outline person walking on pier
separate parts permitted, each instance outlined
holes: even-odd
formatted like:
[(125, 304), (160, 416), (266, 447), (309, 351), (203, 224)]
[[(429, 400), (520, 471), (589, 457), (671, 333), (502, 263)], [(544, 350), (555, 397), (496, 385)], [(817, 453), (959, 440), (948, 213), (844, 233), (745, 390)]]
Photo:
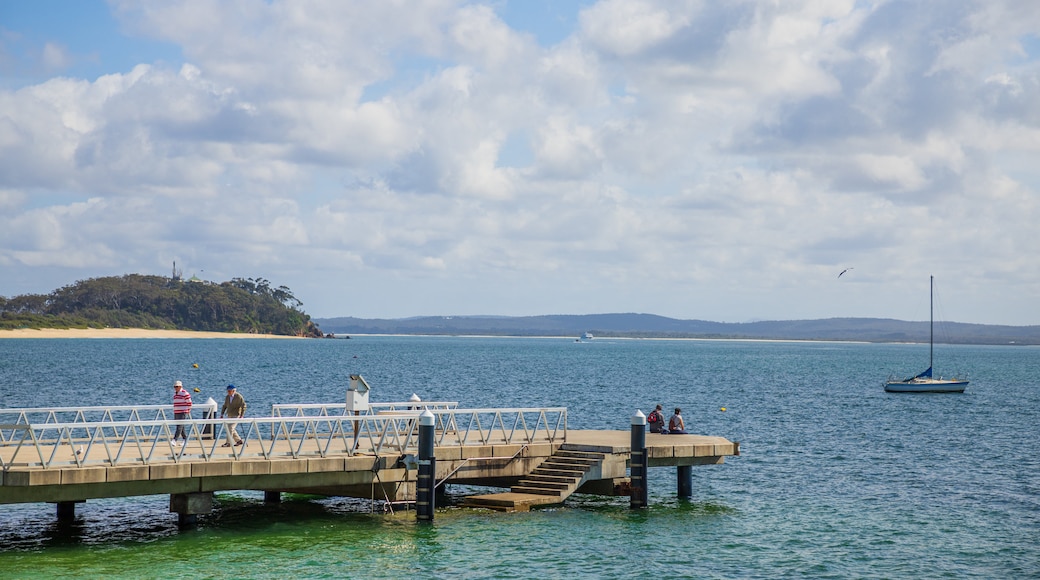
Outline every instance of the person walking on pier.
[(663, 409), (661, 404), (657, 404), (655, 410), (651, 411), (647, 417), (647, 424), (649, 427), (651, 433), (662, 433), (664, 430), (664, 426)]
[[(227, 395), (223, 406), (221, 410), (221, 418), (225, 417), (239, 419), (243, 417), (246, 409), (246, 404), (243, 396), (237, 392), (236, 386), (230, 383), (227, 387)], [(227, 442), (222, 447), (230, 447), (233, 445), (242, 445), (243, 443), (237, 432), (236, 427), (237, 423), (227, 423), (226, 428)]]
[[(192, 407), (192, 401), (190, 393), (184, 388), (181, 381), (177, 380), (174, 384), (173, 406), (174, 416), (174, 420), (183, 420), (189, 418)], [(186, 430), (184, 425), (177, 425), (172, 439), (170, 444), (177, 445), (178, 436), (182, 439), (185, 445), (187, 442), (187, 437)]]
[(673, 416), (669, 419), (668, 434), (686, 434), (684, 421), (681, 415), (681, 408), (675, 407)]

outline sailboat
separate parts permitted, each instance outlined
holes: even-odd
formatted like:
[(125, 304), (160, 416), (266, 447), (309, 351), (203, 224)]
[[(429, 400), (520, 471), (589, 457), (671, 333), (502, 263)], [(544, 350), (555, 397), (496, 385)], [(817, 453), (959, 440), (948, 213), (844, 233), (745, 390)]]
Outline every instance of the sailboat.
[(929, 366), (926, 370), (915, 376), (901, 380), (890, 380), (885, 383), (884, 388), (886, 392), (939, 393), (962, 393), (970, 382), (964, 379), (935, 377), (933, 375), (934, 331), (934, 276), (930, 276), (930, 337)]

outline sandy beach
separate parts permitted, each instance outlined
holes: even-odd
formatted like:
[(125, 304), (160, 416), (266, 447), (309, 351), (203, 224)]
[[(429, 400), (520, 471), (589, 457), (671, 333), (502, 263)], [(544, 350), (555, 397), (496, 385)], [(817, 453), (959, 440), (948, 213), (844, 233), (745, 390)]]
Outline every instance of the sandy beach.
[(167, 339), (175, 338), (215, 338), (238, 339), (281, 339), (300, 338), (279, 335), (211, 332), (125, 328), (111, 328), (97, 329), (32, 329), (0, 330), (0, 339), (9, 338), (157, 338)]

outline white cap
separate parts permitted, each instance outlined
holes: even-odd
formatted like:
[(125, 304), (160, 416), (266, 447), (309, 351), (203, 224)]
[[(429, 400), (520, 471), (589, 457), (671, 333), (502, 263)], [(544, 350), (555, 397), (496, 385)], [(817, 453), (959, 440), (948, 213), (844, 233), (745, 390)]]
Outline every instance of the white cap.
[(422, 426), (433, 426), (435, 423), (435, 417), (431, 411), (426, 410), (420, 414), (419, 423)]
[(419, 402), (422, 400), (421, 399), (417, 394), (413, 393), (409, 399), (410, 402)]
[(635, 413), (631, 418), (631, 425), (646, 425), (646, 417), (641, 410), (637, 409)]

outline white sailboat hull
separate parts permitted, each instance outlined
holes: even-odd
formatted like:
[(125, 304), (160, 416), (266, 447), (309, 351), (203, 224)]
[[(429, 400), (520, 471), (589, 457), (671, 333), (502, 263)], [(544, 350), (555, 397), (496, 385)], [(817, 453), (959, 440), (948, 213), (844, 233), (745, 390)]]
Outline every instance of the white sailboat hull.
[(963, 393), (969, 382), (968, 380), (947, 379), (915, 378), (914, 379), (899, 381), (890, 381), (886, 382), (884, 388), (886, 392), (938, 393)]

